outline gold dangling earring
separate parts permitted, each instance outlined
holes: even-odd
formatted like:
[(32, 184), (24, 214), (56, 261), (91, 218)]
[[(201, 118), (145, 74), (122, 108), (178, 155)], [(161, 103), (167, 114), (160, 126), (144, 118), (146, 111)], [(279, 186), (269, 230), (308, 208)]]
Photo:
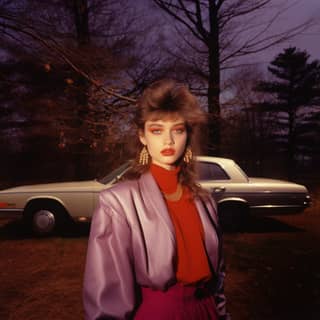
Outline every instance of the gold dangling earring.
[(140, 153), (139, 160), (139, 164), (142, 165), (147, 165), (149, 161), (149, 154), (147, 150), (146, 146), (144, 146), (141, 151)]
[(186, 151), (185, 152), (184, 157), (183, 159), (185, 163), (190, 163), (193, 157), (193, 155), (192, 151), (190, 147), (187, 147)]

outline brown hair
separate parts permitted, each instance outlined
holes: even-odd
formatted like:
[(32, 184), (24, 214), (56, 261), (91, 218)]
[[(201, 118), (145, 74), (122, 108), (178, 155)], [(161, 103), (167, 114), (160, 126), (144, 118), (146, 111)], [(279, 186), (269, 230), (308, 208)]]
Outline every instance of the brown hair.
[[(186, 86), (171, 79), (163, 79), (155, 82), (145, 89), (137, 103), (137, 108), (135, 116), (135, 123), (139, 132), (144, 130), (144, 125), (147, 120), (156, 120), (169, 118), (171, 119), (180, 116), (186, 121), (187, 139), (186, 148), (190, 147), (194, 155), (199, 152), (199, 129), (206, 121), (205, 113), (201, 109), (196, 97), (190, 92)], [(188, 186), (194, 196), (204, 192), (196, 182), (195, 165), (193, 159), (187, 164), (183, 159), (184, 155), (176, 162), (181, 168), (179, 175), (179, 180), (182, 185)], [(124, 178), (130, 179), (139, 177), (150, 168), (150, 160), (147, 166), (139, 164), (139, 158), (142, 147), (140, 142), (136, 151), (136, 157), (130, 170), (125, 174)]]

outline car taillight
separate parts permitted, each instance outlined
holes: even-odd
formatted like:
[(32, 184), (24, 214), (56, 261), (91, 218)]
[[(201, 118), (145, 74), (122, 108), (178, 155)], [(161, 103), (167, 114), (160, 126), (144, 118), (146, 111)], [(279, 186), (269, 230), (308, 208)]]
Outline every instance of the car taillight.
[(14, 204), (10, 203), (2, 202), (0, 202), (0, 208), (10, 208), (14, 207)]

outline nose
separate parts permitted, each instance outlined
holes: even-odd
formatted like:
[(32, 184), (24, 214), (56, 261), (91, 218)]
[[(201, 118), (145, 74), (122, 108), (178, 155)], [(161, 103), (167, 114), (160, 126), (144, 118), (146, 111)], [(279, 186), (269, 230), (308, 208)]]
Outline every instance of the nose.
[(166, 134), (165, 132), (164, 140), (164, 144), (167, 145), (173, 145), (174, 143), (174, 141), (173, 136), (171, 132), (167, 132)]

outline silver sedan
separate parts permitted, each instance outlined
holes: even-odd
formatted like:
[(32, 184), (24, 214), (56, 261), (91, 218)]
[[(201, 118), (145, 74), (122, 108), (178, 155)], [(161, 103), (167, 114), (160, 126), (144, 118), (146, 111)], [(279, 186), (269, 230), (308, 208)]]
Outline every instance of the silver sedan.
[(200, 184), (211, 193), (217, 203), (221, 222), (226, 226), (231, 226), (235, 227), (247, 222), (250, 214), (259, 215), (272, 215), (300, 213), (310, 205), (311, 199), (306, 186), (287, 181), (266, 178), (248, 177), (242, 169), (231, 159), (212, 157), (198, 157), (198, 174)]
[[(252, 178), (247, 176), (233, 160), (224, 158), (212, 157), (197, 157), (197, 168), (199, 176), (199, 183), (212, 194), (217, 203), (220, 217), (223, 223), (236, 225), (240, 222), (245, 222), (248, 213), (265, 214), (295, 213), (303, 211), (310, 203), (310, 196), (305, 186), (286, 181), (261, 178)], [(99, 192), (117, 182), (122, 175), (130, 166), (130, 162), (128, 161), (102, 179), (76, 182), (68, 182), (21, 186), (0, 191), (0, 216), (22, 216), (26, 224), (35, 234), (42, 235), (50, 234), (59, 229), (65, 228), (72, 221), (89, 221), (96, 205)]]

